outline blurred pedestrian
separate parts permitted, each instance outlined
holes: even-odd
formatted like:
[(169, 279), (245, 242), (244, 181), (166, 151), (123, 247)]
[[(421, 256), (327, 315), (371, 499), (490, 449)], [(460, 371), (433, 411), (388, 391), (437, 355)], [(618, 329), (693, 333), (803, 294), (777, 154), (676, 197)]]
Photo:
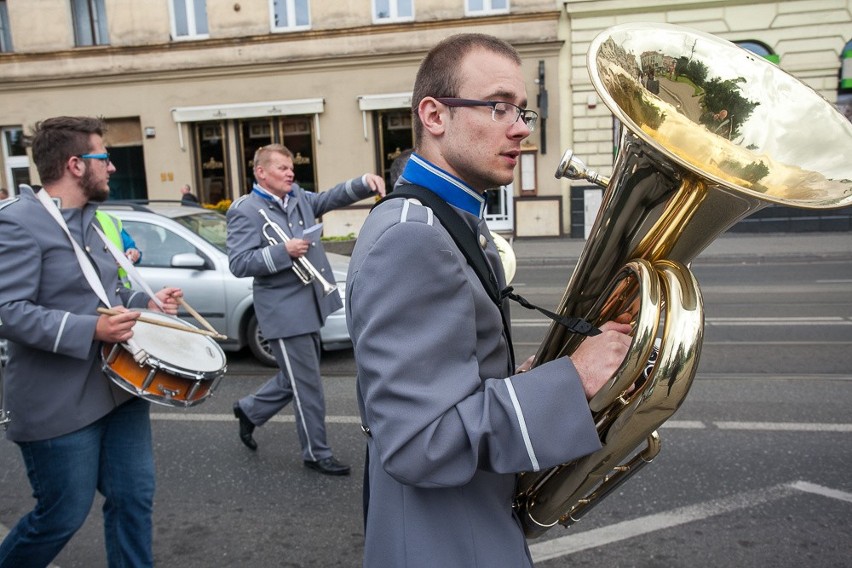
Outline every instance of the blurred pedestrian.
[(181, 205), (199, 205), (199, 201), (197, 197), (192, 193), (191, 188), (189, 184), (185, 184), (181, 189)]
[(391, 192), (399, 179), (414, 149), (407, 149), (403, 151), (392, 161), (389, 173), (389, 179), (388, 192)]

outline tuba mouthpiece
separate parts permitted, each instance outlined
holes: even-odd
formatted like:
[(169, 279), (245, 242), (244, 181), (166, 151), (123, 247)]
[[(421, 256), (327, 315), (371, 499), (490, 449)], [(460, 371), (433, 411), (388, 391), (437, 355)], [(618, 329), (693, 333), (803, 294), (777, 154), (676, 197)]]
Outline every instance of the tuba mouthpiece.
[(584, 162), (575, 156), (573, 150), (569, 148), (563, 155), (555, 174), (556, 179), (563, 178), (575, 180), (584, 179), (601, 187), (606, 188), (610, 179), (603, 177), (597, 172), (587, 168)]

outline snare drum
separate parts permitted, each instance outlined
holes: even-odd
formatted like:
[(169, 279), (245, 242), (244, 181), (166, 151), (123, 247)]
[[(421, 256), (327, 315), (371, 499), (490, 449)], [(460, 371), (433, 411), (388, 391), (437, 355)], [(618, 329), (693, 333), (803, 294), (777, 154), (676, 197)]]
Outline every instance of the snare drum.
[[(209, 336), (144, 322), (137, 321), (133, 328), (133, 337), (125, 344), (104, 344), (101, 351), (102, 367), (105, 373), (115, 384), (133, 394), (157, 404), (178, 407), (188, 407), (201, 403), (212, 394), (226, 370), (226, 357), (220, 346)], [(138, 310), (148, 319), (166, 322), (196, 329), (191, 324), (171, 315), (147, 310)]]

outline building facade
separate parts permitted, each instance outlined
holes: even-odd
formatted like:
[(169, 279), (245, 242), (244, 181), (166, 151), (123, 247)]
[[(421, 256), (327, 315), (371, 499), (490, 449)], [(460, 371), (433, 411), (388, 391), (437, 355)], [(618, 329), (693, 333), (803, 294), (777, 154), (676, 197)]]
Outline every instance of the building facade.
[[(24, 137), (36, 121), (61, 114), (103, 116), (108, 123), (107, 145), (118, 170), (111, 181), (112, 198), (178, 199), (180, 186), (188, 183), (204, 203), (213, 205), (237, 198), (251, 188), (252, 154), (261, 145), (279, 141), (294, 150), (297, 179), (304, 188), (318, 191), (366, 171), (386, 174), (394, 157), (412, 145), (410, 105), (413, 80), (421, 58), (438, 41), (457, 32), (487, 32), (509, 41), (521, 52), (531, 108), (540, 113), (539, 126), (525, 144), (515, 184), (491, 191), (488, 214), (491, 229), (516, 236), (579, 236), (595, 211), (595, 193), (582, 185), (553, 178), (563, 151), (570, 146), (593, 168), (604, 173), (613, 165), (613, 119), (594, 93), (585, 64), (586, 51), (591, 40), (608, 25), (630, 21), (668, 22), (694, 27), (757, 50), (834, 102), (842, 101), (843, 56), (852, 37), (852, 0), (762, 1), (656, 1), (641, 6), (629, 0), (352, 0), (344, 3), (312, 0), (0, 0), (0, 185), (14, 191), (18, 183), (39, 183)], [(356, 234), (371, 204), (367, 202), (328, 215), (323, 219), (326, 235)]]

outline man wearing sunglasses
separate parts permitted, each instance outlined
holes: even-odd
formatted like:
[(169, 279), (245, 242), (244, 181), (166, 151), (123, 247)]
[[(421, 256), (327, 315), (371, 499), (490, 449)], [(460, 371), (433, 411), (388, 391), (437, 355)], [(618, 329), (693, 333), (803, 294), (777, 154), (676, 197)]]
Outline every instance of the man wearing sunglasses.
[[(9, 360), (5, 372), (5, 400), (11, 419), (5, 436), (19, 446), (36, 501), (33, 510), (22, 517), (0, 544), (0, 568), (46, 567), (85, 522), (97, 492), (103, 495), (104, 538), (109, 566), (153, 566), (152, 513), (155, 478), (148, 402), (116, 386), (103, 372), (99, 355), (101, 343), (121, 343), (131, 339), (140, 308), (160, 310), (149, 295), (120, 285), (114, 259), (95, 229), (96, 208), (109, 194), (108, 179), (115, 170), (103, 145), (104, 122), (91, 117), (55, 117), (36, 124), (32, 145), (33, 156), (43, 188), (37, 191), (22, 185), (17, 197), (0, 205), (0, 337), (9, 340)], [(166, 313), (176, 314), (181, 290), (167, 287), (156, 294)], [(98, 315), (97, 310), (107, 302), (117, 315)]]
[(574, 354), (530, 369), (530, 362), (514, 369), (506, 302), (494, 300), (448, 229), (453, 214), (469, 232), (496, 286), (506, 287), (498, 252), (484, 220), (486, 190), (513, 183), (522, 141), (532, 133), (537, 116), (528, 106), (520, 57), (513, 47), (492, 36), (464, 34), (447, 38), (428, 53), (417, 74), (412, 100), (416, 147), (391, 195), (425, 190), (451, 206), (432, 209), (417, 199), (387, 198), (373, 209), (361, 230), (350, 262), (346, 307), (357, 367), (357, 390), (363, 429), (368, 440), (365, 488), (365, 567), (403, 566), (414, 567), (448, 566), (516, 568), (533, 565), (525, 539), (511, 506), (518, 472), (538, 470), (564, 463), (597, 450), (600, 445), (587, 402), (615, 371), (629, 348), (628, 326), (606, 322), (600, 335), (588, 338)]

